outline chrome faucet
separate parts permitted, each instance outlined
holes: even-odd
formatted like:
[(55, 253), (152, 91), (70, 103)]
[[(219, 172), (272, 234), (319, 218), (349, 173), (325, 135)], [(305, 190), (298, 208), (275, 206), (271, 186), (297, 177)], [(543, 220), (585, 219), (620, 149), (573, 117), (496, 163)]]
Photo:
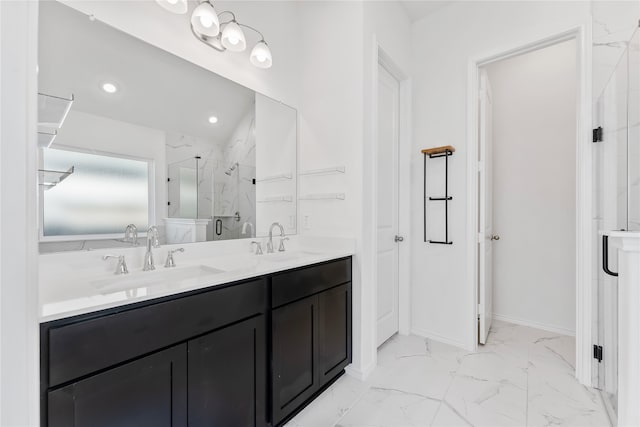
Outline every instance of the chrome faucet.
[[(278, 227), (280, 230), (280, 237), (284, 239), (285, 235), (284, 229), (282, 225), (276, 222), (274, 222), (271, 226), (269, 230), (269, 239), (267, 243), (267, 253), (272, 253), (274, 252), (273, 243), (273, 231), (274, 227)], [(282, 243), (278, 251), (284, 251), (284, 246)]]
[(159, 240), (159, 236), (158, 231), (156, 226), (150, 226), (147, 233), (147, 249), (144, 260), (143, 271), (148, 271), (155, 270), (155, 265), (152, 250), (154, 248), (160, 248)]
[(115, 271), (114, 274), (118, 275), (123, 274), (127, 274), (129, 273), (125, 259), (125, 256), (121, 255), (104, 255), (103, 258), (105, 261), (112, 258), (117, 258), (118, 260), (117, 266)]
[(251, 229), (250, 230), (249, 237), (256, 237), (253, 224), (251, 222), (247, 221), (243, 223), (241, 234), (243, 235), (247, 234), (247, 228)]
[(176, 266), (173, 255), (176, 252), (184, 252), (184, 248), (176, 248), (178, 249), (168, 251), (167, 258), (164, 267), (167, 268), (171, 268)]
[(256, 247), (255, 255), (263, 255), (263, 251), (262, 249), (261, 242), (256, 241), (252, 241), (252, 248), (254, 244)]
[(138, 246), (138, 237), (137, 228), (134, 224), (130, 224), (128, 225), (127, 225), (125, 230), (124, 241), (127, 242), (131, 242), (132, 246)]

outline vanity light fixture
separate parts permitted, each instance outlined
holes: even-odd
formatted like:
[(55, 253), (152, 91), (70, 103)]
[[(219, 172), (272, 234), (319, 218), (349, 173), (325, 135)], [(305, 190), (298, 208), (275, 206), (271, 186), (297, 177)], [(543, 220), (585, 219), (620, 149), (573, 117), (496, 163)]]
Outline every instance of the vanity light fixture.
[[(220, 52), (230, 51), (235, 52), (244, 52), (247, 47), (247, 41), (243, 29), (248, 29), (258, 34), (260, 39), (252, 49), (250, 56), (250, 61), (255, 67), (266, 69), (272, 67), (272, 53), (261, 32), (253, 27), (238, 22), (234, 13), (230, 11), (224, 11), (217, 13), (213, 4), (213, 0), (202, 0), (198, 6), (192, 12), (190, 22), (192, 32), (197, 39)], [(187, 12), (187, 0), (155, 0), (158, 4), (168, 11), (178, 14), (183, 14)], [(229, 15), (225, 20), (221, 19), (224, 14)]]
[(107, 82), (104, 82), (102, 86), (103, 91), (104, 91), (107, 93), (112, 94), (116, 92), (118, 90), (115, 84)]
[(219, 118), (215, 116), (211, 116), (208, 118), (208, 122), (211, 124), (215, 124), (218, 123)]

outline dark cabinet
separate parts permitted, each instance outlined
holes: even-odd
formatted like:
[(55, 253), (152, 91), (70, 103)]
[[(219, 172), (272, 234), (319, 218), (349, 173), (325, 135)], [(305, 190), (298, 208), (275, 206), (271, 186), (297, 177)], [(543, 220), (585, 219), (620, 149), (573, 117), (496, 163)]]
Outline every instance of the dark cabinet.
[(281, 425), (300, 410), (342, 373), (351, 359), (351, 258), (343, 258), (248, 280), (45, 323), (41, 325), (41, 427), (264, 427)]
[(351, 259), (345, 259), (285, 273), (275, 276), (272, 280), (272, 336), (272, 409), (274, 426), (283, 424), (342, 373), (351, 360), (352, 352), (351, 340), (352, 336), (351, 303)]
[(275, 425), (311, 397), (318, 388), (318, 372), (316, 367), (318, 358), (318, 304), (316, 295), (275, 309), (272, 313), (272, 353), (273, 375), (272, 393), (273, 405), (273, 419)]
[(73, 383), (48, 393), (48, 427), (138, 427), (143, 426), (166, 427), (182, 427), (187, 425), (187, 368), (186, 361), (187, 353), (185, 345), (179, 345), (107, 371)]
[(351, 313), (352, 301), (350, 284), (345, 284), (319, 294), (318, 310), (319, 314), (318, 340), (319, 354), (318, 360), (320, 384), (321, 386), (330, 381), (344, 369), (351, 362), (352, 346), (352, 323)]
[(259, 316), (208, 334), (188, 342), (188, 393), (189, 427), (209, 427), (213, 425), (241, 427), (265, 426), (267, 422), (266, 415), (266, 341), (264, 316)]

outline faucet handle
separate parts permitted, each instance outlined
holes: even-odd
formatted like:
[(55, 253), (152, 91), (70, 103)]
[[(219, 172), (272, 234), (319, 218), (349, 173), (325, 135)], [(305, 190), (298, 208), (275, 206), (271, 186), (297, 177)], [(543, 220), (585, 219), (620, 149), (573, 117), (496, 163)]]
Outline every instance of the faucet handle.
[(167, 258), (164, 267), (166, 268), (175, 267), (176, 265), (174, 260), (173, 255), (176, 252), (184, 252), (184, 248), (178, 248), (173, 250), (169, 250), (167, 254)]
[(280, 252), (284, 252), (285, 250), (284, 242), (289, 240), (289, 237), (284, 237), (280, 239), (280, 243), (278, 251)]
[(258, 255), (262, 255), (263, 253), (261, 242), (255, 241), (251, 241), (252, 245), (256, 245), (256, 249), (255, 254)]
[(127, 225), (125, 230), (124, 241), (127, 242), (131, 242), (132, 247), (133, 246), (138, 246), (138, 237), (137, 228), (134, 224), (131, 224)]
[(128, 270), (124, 255), (104, 255), (103, 258), (105, 261), (109, 259), (114, 258), (118, 259), (118, 262), (114, 274), (118, 275), (123, 274), (129, 274)]

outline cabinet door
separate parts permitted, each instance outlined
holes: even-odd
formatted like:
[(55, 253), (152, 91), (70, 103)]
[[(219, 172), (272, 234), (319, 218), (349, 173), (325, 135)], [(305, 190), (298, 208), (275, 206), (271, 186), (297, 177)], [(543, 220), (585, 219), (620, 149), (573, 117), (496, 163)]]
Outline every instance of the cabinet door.
[(48, 393), (48, 427), (138, 427), (143, 426), (166, 427), (183, 427), (187, 426), (186, 401), (186, 345), (179, 345), (84, 379)]
[(188, 413), (190, 427), (218, 426), (251, 427), (266, 425), (266, 375), (267, 371), (266, 348), (265, 316), (261, 315), (208, 334), (188, 342)]
[(351, 362), (352, 348), (351, 303), (351, 284), (345, 284), (318, 294), (319, 302), (318, 306), (319, 310), (318, 334), (319, 340), (319, 359), (318, 366), (321, 386), (331, 380)]
[(273, 407), (273, 424), (276, 425), (303, 403), (317, 391), (319, 386), (316, 366), (318, 353), (317, 344), (317, 296), (312, 296), (283, 306), (272, 311), (272, 355), (273, 377), (272, 391)]

